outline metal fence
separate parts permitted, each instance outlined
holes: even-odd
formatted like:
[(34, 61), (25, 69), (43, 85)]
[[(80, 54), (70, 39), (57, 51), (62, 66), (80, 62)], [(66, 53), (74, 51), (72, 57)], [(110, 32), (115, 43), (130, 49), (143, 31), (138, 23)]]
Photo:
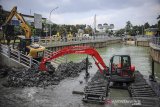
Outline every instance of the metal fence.
[(27, 68), (31, 68), (32, 66), (37, 67), (39, 66), (39, 62), (38, 61), (33, 59), (34, 58), (29, 57), (21, 52), (17, 50), (15, 50), (8, 46), (0, 44), (0, 53), (1, 53), (7, 56), (7, 57), (12, 59), (16, 61), (17, 62), (18, 62), (23, 65), (27, 67)]
[(152, 37), (151, 42), (151, 43), (155, 45), (155, 46), (160, 48), (160, 37)]
[(152, 37), (153, 36), (142, 35), (138, 35), (134, 37), (139, 41), (150, 41)]
[(88, 37), (75, 37), (69, 38), (65, 37), (61, 38), (53, 37), (49, 38), (49, 37), (40, 38), (39, 40), (39, 44), (43, 45), (44, 46), (52, 45), (53, 46), (61, 45), (70, 44), (78, 44), (82, 43), (97, 42), (103, 42), (108, 40), (112, 40), (121, 39), (121, 37), (116, 37), (102, 36), (90, 36)]

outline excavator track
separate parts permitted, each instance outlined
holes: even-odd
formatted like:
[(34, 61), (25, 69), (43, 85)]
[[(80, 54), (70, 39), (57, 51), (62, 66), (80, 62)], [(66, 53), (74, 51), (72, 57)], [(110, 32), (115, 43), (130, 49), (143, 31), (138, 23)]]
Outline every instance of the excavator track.
[(136, 71), (135, 73), (136, 79), (135, 77), (135, 81), (136, 82), (132, 83), (131, 84), (128, 88), (128, 90), (131, 96), (134, 97), (156, 97), (157, 96), (155, 92), (149, 84), (148, 82), (147, 84), (147, 82), (144, 78), (140, 72)]
[[(160, 106), (159, 101), (160, 103), (160, 100), (157, 94), (153, 89), (149, 83), (145, 80), (143, 76), (139, 71), (135, 71), (135, 78), (136, 76), (134, 83), (130, 83), (132, 84), (128, 87), (128, 90), (130, 94), (130, 95), (133, 99), (134, 100), (139, 100), (141, 104), (140, 105), (140, 106), (145, 107), (158, 107)], [(135, 105), (132, 107), (139, 107), (139, 105)]]
[(99, 73), (101, 72), (97, 72), (91, 80), (84, 89), (84, 98), (81, 100), (85, 102), (99, 103), (104, 104), (105, 102), (105, 100), (108, 94), (109, 88), (109, 83), (107, 79), (101, 74)]

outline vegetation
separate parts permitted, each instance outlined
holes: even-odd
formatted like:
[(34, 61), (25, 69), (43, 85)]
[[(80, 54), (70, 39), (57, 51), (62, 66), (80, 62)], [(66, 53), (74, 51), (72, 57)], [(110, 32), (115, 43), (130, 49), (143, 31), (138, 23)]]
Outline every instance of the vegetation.
[[(84, 33), (86, 33), (92, 35), (92, 31), (93, 33), (91, 26), (87, 25), (87, 26), (82, 24), (80, 25), (64, 25), (66, 24), (62, 25), (52, 24), (51, 27), (52, 31), (52, 35), (56, 35), (58, 31), (60, 35), (63, 35), (68, 33), (72, 33), (73, 34), (78, 33), (79, 28), (80, 29), (84, 31)], [(49, 28), (49, 25), (46, 26)]]
[(116, 31), (116, 35), (118, 36), (126, 34), (129, 35), (134, 36), (138, 34), (144, 34), (144, 30), (148, 28), (157, 28), (157, 26), (160, 31), (160, 14), (157, 18), (158, 21), (157, 24), (151, 25), (147, 22), (143, 24), (145, 25), (137, 25), (133, 26), (131, 22), (132, 21), (127, 21), (126, 24), (125, 28), (119, 29), (121, 30)]

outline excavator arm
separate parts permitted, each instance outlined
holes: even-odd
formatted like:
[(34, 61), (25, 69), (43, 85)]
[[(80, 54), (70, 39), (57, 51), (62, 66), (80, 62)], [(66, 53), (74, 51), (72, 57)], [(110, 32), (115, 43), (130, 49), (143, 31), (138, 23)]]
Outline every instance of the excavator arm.
[[(64, 48), (55, 52), (51, 53), (49, 57), (47, 58), (44, 57), (41, 62), (39, 68), (39, 69), (43, 71), (47, 71), (46, 65), (46, 61), (47, 62), (62, 56), (64, 55), (71, 54), (85, 54), (89, 55), (94, 59), (95, 63), (102, 74), (104, 69), (107, 73), (108, 71), (108, 69), (103, 60), (99, 54), (95, 49), (88, 46), (70, 46), (65, 48)], [(100, 68), (103, 67), (103, 70)]]
[(9, 23), (12, 19), (14, 16), (21, 22), (21, 26), (25, 32), (25, 35), (26, 39), (32, 38), (31, 37), (31, 29), (30, 28), (25, 21), (21, 14), (17, 12), (17, 7), (16, 6), (14, 7), (13, 8), (10, 13), (4, 24), (5, 25)]

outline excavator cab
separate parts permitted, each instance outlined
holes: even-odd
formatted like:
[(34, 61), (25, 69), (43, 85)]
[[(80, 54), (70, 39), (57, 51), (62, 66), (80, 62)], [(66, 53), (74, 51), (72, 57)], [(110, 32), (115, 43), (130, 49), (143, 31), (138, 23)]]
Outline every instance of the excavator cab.
[[(29, 37), (29, 39), (25, 38), (25, 36), (18, 36), (19, 43), (18, 44), (17, 49), (24, 54), (25, 54), (37, 60), (38, 61), (42, 61), (40, 60), (44, 57), (44, 53), (45, 47), (41, 46), (38, 44), (32, 43), (32, 41)], [(15, 39), (13, 44), (13, 48), (15, 48), (15, 43), (16, 39)]]
[[(23, 53), (23, 54), (28, 53), (29, 53), (29, 50), (25, 47), (28, 46), (31, 44), (31, 39), (26, 39), (25, 36), (18, 36), (19, 43), (17, 48), (19, 48), (17, 49)], [(15, 46), (15, 42), (14, 40), (14, 44)]]
[(115, 82), (119, 82), (126, 83), (134, 81), (134, 76), (135, 66), (131, 65), (131, 59), (129, 55), (115, 55), (111, 57), (110, 64), (110, 71), (111, 81)]

